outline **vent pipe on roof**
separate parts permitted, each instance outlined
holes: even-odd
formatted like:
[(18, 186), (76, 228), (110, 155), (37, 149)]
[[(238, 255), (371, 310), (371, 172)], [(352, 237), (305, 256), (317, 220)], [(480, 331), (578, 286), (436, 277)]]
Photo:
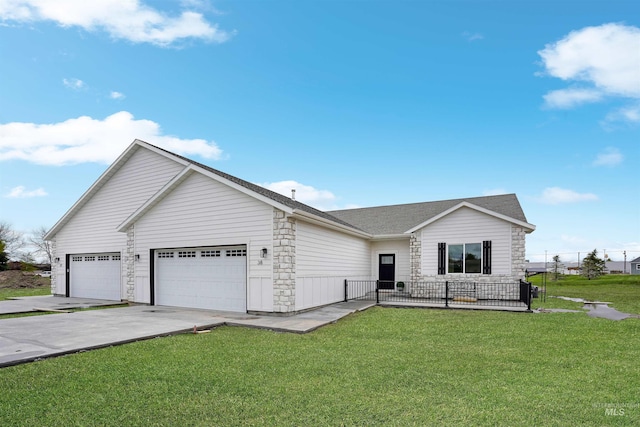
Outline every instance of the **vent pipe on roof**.
[(295, 195), (296, 191), (295, 189), (291, 189), (291, 199), (294, 200), (295, 200)]

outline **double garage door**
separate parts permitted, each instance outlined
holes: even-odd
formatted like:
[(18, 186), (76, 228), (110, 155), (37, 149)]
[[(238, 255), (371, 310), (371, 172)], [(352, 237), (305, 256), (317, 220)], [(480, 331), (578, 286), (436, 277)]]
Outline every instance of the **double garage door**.
[(246, 286), (247, 252), (245, 246), (168, 249), (155, 250), (154, 303), (158, 305), (186, 307), (241, 312), (246, 312)]
[(74, 297), (101, 299), (119, 301), (121, 300), (121, 255), (118, 253), (93, 253), (91, 254), (78, 254), (70, 256), (70, 270), (69, 296)]

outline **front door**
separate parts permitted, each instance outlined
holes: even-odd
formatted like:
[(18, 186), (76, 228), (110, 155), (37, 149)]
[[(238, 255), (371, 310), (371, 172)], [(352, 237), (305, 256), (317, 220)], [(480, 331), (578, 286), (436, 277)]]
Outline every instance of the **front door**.
[(379, 254), (379, 289), (394, 289), (395, 285), (395, 254)]

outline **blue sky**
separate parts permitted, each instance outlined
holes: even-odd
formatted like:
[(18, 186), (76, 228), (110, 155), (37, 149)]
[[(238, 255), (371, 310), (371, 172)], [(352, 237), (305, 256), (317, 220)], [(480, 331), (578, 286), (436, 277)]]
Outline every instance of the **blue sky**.
[(295, 185), (298, 199), (322, 209), (376, 206), (516, 192), (530, 222), (538, 227), (527, 239), (527, 258), (537, 261), (558, 254), (568, 261), (595, 248), (616, 260), (640, 256), (640, 201), (638, 190), (640, 159), (640, 3), (633, 1), (248, 1), (154, 1), (0, 0), (0, 219), (27, 233), (38, 226), (52, 226), (136, 137), (158, 145), (244, 179), (288, 194)]

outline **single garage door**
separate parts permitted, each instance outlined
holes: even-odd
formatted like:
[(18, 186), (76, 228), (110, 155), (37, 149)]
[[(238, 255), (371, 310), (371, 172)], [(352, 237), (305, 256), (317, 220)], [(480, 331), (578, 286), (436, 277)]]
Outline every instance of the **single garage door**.
[(155, 255), (156, 274), (155, 279), (155, 305), (161, 305), (208, 309), (242, 312), (246, 312), (246, 263), (247, 255), (245, 246), (193, 248), (156, 250)]
[(69, 293), (71, 297), (91, 298), (121, 301), (121, 257), (119, 253), (95, 253), (93, 254), (83, 254), (71, 255), (70, 264), (70, 284)]

